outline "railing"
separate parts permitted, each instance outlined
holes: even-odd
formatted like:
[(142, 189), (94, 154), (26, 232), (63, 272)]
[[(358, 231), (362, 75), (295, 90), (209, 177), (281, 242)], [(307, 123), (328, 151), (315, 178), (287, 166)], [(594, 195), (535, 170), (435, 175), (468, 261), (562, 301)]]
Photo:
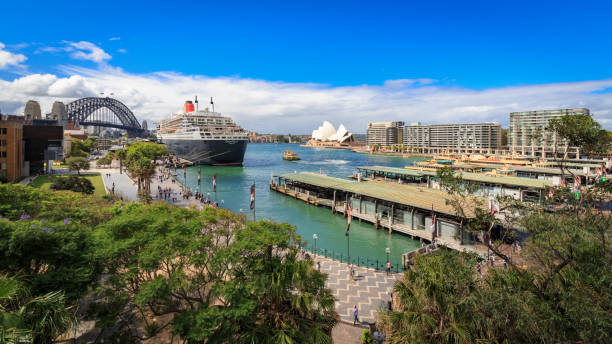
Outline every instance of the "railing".
[[(374, 269), (378, 271), (386, 271), (386, 260), (375, 259), (371, 259), (367, 257), (360, 256), (354, 257), (355, 256), (350, 257), (350, 262), (349, 261), (349, 257), (347, 257), (346, 253), (336, 252), (332, 250), (324, 249), (317, 247), (315, 251), (313, 246), (307, 246), (302, 248), (315, 255), (313, 258), (316, 262), (316, 256), (320, 256), (338, 261), (342, 263), (352, 263), (357, 266)], [(402, 263), (395, 263), (391, 262), (391, 272), (399, 273), (403, 271)]]

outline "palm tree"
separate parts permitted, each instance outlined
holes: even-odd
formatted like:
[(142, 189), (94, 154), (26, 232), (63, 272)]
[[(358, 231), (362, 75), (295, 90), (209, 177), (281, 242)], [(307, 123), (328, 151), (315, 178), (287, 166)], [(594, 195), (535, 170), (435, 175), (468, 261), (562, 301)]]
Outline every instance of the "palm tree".
[(66, 306), (66, 301), (63, 292), (52, 292), (37, 296), (31, 296), (27, 287), (16, 278), (0, 274), (0, 343), (50, 343), (56, 338), (70, 329), (76, 324), (76, 319), (71, 309)]
[(150, 184), (151, 180), (155, 174), (155, 166), (151, 160), (145, 157), (141, 157), (133, 160), (129, 162), (128, 169), (131, 177), (137, 181), (138, 187), (138, 191), (145, 191), (150, 192)]
[(118, 160), (119, 160), (120, 166), (120, 175), (122, 172), (123, 162), (126, 160), (127, 156), (127, 151), (123, 149), (119, 149), (114, 153), (114, 157)]

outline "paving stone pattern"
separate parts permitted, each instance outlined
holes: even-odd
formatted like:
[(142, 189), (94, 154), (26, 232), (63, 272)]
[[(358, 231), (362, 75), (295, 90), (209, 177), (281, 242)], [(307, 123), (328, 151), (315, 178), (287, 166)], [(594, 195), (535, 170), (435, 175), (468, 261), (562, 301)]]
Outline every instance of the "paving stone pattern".
[(377, 271), (373, 269), (355, 266), (355, 281), (351, 280), (348, 264), (337, 261), (317, 255), (314, 259), (315, 265), (318, 260), (321, 264), (321, 272), (326, 273), (328, 277), (326, 284), (331, 289), (336, 300), (336, 309), (342, 321), (353, 323), (352, 308), (356, 304), (358, 308), (359, 320), (362, 322), (375, 323), (377, 314), (382, 302), (386, 305), (390, 298), (390, 294), (396, 281), (400, 278), (401, 274), (391, 273), (388, 277), (386, 272)]

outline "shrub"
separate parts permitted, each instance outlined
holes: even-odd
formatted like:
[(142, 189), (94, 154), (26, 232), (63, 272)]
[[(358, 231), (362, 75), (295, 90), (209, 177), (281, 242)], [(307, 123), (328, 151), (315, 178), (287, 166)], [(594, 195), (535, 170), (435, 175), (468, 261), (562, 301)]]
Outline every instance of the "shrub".
[(80, 177), (73, 175), (63, 178), (57, 178), (53, 183), (50, 188), (54, 190), (68, 190), (88, 194), (93, 194), (94, 190), (94, 187), (91, 181), (85, 178)]

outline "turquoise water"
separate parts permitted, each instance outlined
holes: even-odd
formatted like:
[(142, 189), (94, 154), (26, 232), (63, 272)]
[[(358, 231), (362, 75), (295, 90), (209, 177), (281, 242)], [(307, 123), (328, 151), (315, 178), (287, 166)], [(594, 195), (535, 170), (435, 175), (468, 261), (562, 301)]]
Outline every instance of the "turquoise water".
[[(344, 178), (356, 172), (357, 166), (378, 165), (401, 167), (413, 164), (423, 158), (408, 158), (360, 154), (348, 150), (322, 149), (303, 147), (293, 144), (248, 144), (243, 167), (194, 166), (187, 168), (186, 183), (193, 191), (199, 191), (205, 195), (209, 193), (212, 200), (223, 201), (222, 206), (235, 212), (244, 212), (251, 220), (254, 214), (249, 208), (251, 184), (256, 183), (256, 219), (269, 219), (280, 222), (286, 222), (296, 226), (298, 234), (307, 241), (309, 246), (313, 244), (313, 234), (318, 234), (317, 249), (333, 250), (338, 254), (342, 253), (346, 257), (347, 244), (345, 235), (346, 219), (339, 215), (332, 214), (329, 208), (317, 207), (269, 190), (269, 185), (272, 174), (292, 173), (298, 171), (321, 172), (330, 176)], [(352, 220), (350, 234), (350, 254), (352, 258), (367, 257), (370, 261), (375, 260), (386, 261), (385, 247), (389, 247), (391, 260), (394, 265), (401, 262), (401, 254), (419, 246), (419, 242), (412, 240), (407, 236), (374, 229), (373, 225)], [(291, 162), (282, 159), (283, 153), (286, 149), (290, 149), (299, 155), (302, 160)], [(212, 176), (217, 173), (217, 194), (212, 191)], [(184, 183), (182, 170), (177, 170), (177, 178)], [(201, 170), (201, 186), (197, 185), (198, 170)]]

